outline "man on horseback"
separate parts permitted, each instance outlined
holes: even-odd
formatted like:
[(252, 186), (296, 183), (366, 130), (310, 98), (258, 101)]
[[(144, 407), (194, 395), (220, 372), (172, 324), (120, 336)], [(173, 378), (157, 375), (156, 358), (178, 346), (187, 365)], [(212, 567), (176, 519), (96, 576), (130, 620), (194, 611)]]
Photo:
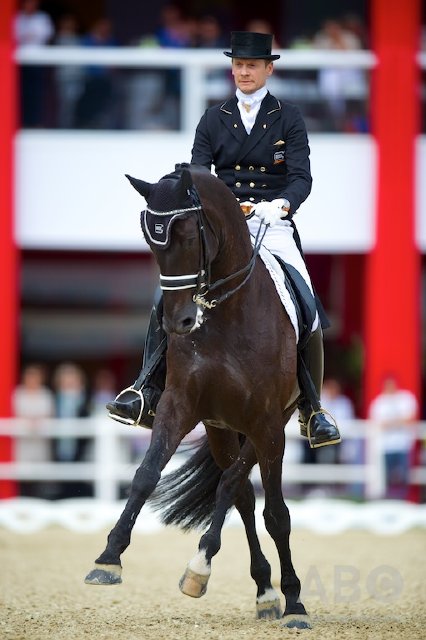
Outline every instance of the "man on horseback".
[[(304, 121), (298, 109), (291, 104), (282, 103), (267, 91), (266, 82), (273, 72), (273, 61), (281, 56), (271, 54), (272, 35), (248, 32), (233, 32), (231, 38), (231, 51), (223, 53), (232, 59), (232, 72), (236, 86), (236, 95), (225, 103), (207, 109), (196, 130), (191, 162), (209, 168), (214, 165), (217, 176), (229, 187), (239, 201), (251, 233), (256, 236), (260, 224), (269, 224), (262, 243), (266, 248), (300, 275), (313, 295), (313, 288), (308, 274), (293, 217), (310, 192), (312, 180), (310, 170), (308, 141)], [(142, 371), (133, 386), (120, 393), (115, 400), (107, 405), (110, 417), (129, 424), (138, 424), (151, 428), (158, 400), (164, 390), (166, 338), (162, 325), (161, 297), (154, 304), (146, 341)], [(327, 413), (321, 408), (320, 399), (323, 376), (323, 342), (320, 315), (316, 315), (309, 338), (299, 342), (298, 375), (301, 394), (298, 404), (302, 435), (308, 437), (312, 448), (341, 442), (337, 426), (327, 418)]]

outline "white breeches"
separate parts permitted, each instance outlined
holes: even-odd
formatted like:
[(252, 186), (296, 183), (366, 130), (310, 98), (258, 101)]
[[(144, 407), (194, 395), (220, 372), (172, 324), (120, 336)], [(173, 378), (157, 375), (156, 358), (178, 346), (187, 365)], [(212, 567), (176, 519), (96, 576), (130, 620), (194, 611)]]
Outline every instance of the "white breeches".
[[(290, 222), (285, 220), (281, 220), (272, 227), (268, 228), (263, 240), (263, 245), (274, 255), (278, 255), (285, 262), (290, 264), (300, 273), (312, 292), (313, 290), (310, 278), (304, 261), (298, 249), (294, 239), (293, 228)], [(259, 217), (254, 216), (247, 221), (250, 232), (253, 236), (256, 236), (260, 223)]]
[[(285, 220), (281, 220), (272, 227), (269, 227), (263, 239), (263, 246), (271, 252), (275, 256), (281, 257), (284, 262), (291, 264), (302, 276), (312, 293), (314, 295), (311, 281), (305, 263), (295, 242), (294, 237), (294, 230), (290, 222)], [(247, 221), (250, 232), (255, 238), (259, 228), (260, 220), (255, 216)], [(318, 312), (311, 331), (315, 331), (318, 326), (319, 320)]]

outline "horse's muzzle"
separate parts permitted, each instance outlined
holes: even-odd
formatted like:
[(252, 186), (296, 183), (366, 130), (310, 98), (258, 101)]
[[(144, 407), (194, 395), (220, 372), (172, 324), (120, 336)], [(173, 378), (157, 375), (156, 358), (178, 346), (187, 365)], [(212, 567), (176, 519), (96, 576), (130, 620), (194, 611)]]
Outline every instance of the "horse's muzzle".
[(163, 326), (166, 332), (170, 334), (173, 333), (180, 335), (185, 335), (191, 333), (200, 327), (203, 321), (203, 312), (201, 308), (194, 304), (187, 305), (183, 308), (178, 310), (171, 314), (164, 313), (163, 320)]

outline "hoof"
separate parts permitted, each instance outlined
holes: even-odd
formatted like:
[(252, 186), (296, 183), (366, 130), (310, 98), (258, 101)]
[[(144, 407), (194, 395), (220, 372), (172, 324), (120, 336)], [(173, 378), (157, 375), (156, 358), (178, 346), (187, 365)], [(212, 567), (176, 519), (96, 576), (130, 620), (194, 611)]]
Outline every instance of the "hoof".
[(304, 629), (313, 629), (311, 624), (309, 615), (305, 614), (288, 614), (283, 616), (282, 621), (282, 626), (286, 628), (303, 630)]
[(120, 565), (114, 565), (98, 564), (86, 577), (84, 581), (86, 584), (97, 585), (109, 585), (120, 584), (122, 581), (121, 577), (121, 573), (122, 569)]
[(278, 598), (276, 600), (272, 600), (263, 602), (256, 602), (256, 619), (276, 620), (281, 618), (282, 614), (281, 604)]
[(277, 592), (272, 588), (268, 588), (263, 594), (257, 597), (256, 602), (256, 618), (259, 619), (273, 620), (280, 619), (282, 615), (281, 603)]
[(179, 588), (182, 593), (191, 597), (196, 598), (202, 597), (206, 593), (208, 581), (210, 576), (198, 574), (191, 570), (188, 567), (179, 582)]

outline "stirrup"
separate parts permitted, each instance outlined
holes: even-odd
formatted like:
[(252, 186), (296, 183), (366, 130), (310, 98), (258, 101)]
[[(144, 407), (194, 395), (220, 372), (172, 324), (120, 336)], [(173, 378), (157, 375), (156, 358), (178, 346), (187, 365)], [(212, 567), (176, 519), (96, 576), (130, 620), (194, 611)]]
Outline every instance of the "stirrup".
[(108, 417), (109, 417), (120, 423), (133, 426), (139, 426), (140, 421), (142, 417), (143, 410), (145, 401), (142, 392), (142, 388), (138, 390), (131, 387), (129, 387), (121, 391), (116, 397), (115, 401), (119, 400), (122, 395), (127, 392), (133, 392), (139, 399), (141, 403), (141, 408), (137, 420), (133, 420), (132, 418), (128, 418), (115, 414), (110, 411), (108, 413)]
[(312, 418), (317, 415), (321, 414), (329, 416), (336, 429), (339, 433), (337, 422), (335, 418), (331, 413), (321, 407), (319, 410), (315, 411), (313, 409), (306, 424), (299, 415), (300, 432), (300, 436), (308, 438), (310, 448), (317, 448), (331, 444), (337, 444), (341, 442), (341, 438), (331, 441), (327, 441), (314, 445), (311, 441), (311, 432), (310, 430)]

